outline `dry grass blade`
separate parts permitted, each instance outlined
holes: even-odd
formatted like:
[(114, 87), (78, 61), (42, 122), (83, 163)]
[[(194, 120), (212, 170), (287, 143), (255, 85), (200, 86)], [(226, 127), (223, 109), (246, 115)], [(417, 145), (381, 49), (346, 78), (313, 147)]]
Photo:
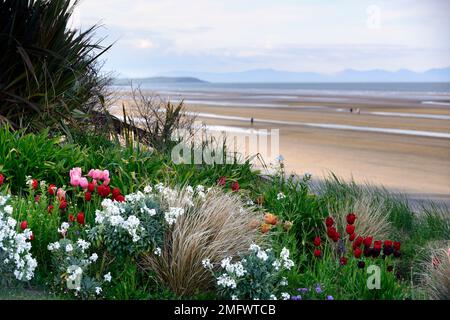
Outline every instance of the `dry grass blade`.
[(154, 271), (159, 281), (165, 284), (175, 293), (181, 296), (189, 296), (210, 289), (213, 284), (213, 278), (211, 272), (202, 267), (202, 259), (209, 258), (214, 263), (218, 263), (227, 256), (236, 256), (248, 250), (250, 244), (258, 240), (258, 229), (253, 227), (258, 219), (257, 213), (243, 207), (243, 203), (238, 196), (217, 191), (209, 191), (204, 202), (194, 204), (190, 210), (183, 201), (183, 190), (179, 195), (169, 206), (183, 206), (187, 212), (179, 218), (171, 231), (166, 235), (165, 244), (160, 257), (151, 254), (144, 256), (142, 263), (143, 268)]
[(438, 243), (431, 244), (423, 250), (422, 259), (418, 265), (420, 270), (418, 274), (421, 288), (423, 289), (429, 299), (438, 300), (450, 300), (450, 242)]
[(329, 205), (328, 210), (330, 214), (334, 217), (343, 235), (345, 234), (345, 228), (347, 224), (346, 217), (349, 213), (354, 213), (357, 217), (355, 224), (355, 231), (358, 236), (373, 236), (374, 239), (381, 240), (386, 239), (389, 235), (391, 231), (391, 226), (388, 219), (383, 201), (375, 201), (368, 195), (362, 195), (361, 197), (351, 202), (349, 201), (342, 205), (338, 206), (334, 205), (334, 206)]

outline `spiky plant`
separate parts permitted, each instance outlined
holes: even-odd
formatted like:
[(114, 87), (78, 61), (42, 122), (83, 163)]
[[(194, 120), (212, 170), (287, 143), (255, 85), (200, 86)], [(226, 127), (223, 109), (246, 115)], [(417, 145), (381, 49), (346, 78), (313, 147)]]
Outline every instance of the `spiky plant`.
[(430, 243), (427, 247), (423, 248), (421, 255), (422, 257), (421, 261), (418, 265), (420, 270), (418, 273), (420, 284), (428, 299), (439, 300), (450, 300), (450, 241), (444, 241), (442, 242)]
[(78, 1), (54, 0), (0, 0), (0, 124), (6, 122), (15, 128), (26, 128), (31, 131), (37, 131), (46, 127), (55, 128), (66, 128), (68, 124), (75, 124), (77, 117), (82, 119), (104, 100), (102, 94), (109, 80), (99, 73), (99, 57), (109, 48), (101, 46), (100, 41), (93, 38), (97, 25), (83, 31), (69, 29), (69, 20)]

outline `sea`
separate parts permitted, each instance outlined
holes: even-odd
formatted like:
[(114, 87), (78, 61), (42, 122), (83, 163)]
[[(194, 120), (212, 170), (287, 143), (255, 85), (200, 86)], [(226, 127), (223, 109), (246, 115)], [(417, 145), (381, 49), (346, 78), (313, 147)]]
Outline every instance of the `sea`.
[[(299, 95), (339, 96), (371, 97), (369, 96), (392, 98), (402, 98), (418, 100), (442, 100), (443, 103), (450, 102), (450, 83), (393, 83), (389, 82), (385, 83), (209, 83), (205, 82), (181, 83), (140, 83), (136, 81), (134, 87), (140, 87), (145, 90), (151, 90), (163, 94), (173, 95), (206, 96), (221, 93), (225, 94), (234, 93), (242, 94), (246, 96), (250, 94), (256, 94), (255, 98), (266, 99), (288, 99), (295, 98)], [(112, 86), (118, 90), (130, 91), (130, 86)]]

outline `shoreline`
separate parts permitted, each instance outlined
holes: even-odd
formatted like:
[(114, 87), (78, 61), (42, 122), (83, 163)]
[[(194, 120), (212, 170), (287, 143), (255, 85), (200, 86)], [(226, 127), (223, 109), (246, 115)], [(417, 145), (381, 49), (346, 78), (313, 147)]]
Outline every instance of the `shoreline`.
[[(419, 99), (401, 99), (382, 96), (378, 97), (347, 97), (343, 100), (326, 95), (319, 97), (313, 101), (307, 101), (304, 96), (283, 93), (273, 94), (269, 90), (257, 94), (250, 92), (186, 92), (186, 112), (199, 115), (197, 119), (220, 130), (243, 131), (250, 129), (280, 129), (280, 153), (285, 159), (286, 171), (298, 174), (309, 172), (319, 179), (325, 177), (331, 172), (347, 181), (353, 179), (358, 183), (370, 183), (403, 193), (450, 197), (450, 107), (441, 105), (425, 104)], [(129, 98), (129, 92), (124, 91), (121, 100), (129, 111), (133, 110)], [(121, 108), (113, 108), (112, 113), (121, 114)], [(147, 94), (151, 94), (151, 90), (143, 90)], [(359, 112), (349, 112), (350, 108)], [(264, 159), (268, 164), (271, 159)]]

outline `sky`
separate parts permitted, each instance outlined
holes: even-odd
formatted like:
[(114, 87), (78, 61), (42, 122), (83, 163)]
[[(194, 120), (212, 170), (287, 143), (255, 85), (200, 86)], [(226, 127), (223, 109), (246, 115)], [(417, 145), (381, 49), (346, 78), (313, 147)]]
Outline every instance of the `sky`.
[(84, 29), (95, 24), (101, 24), (95, 37), (104, 39), (104, 44), (114, 43), (113, 47), (106, 53), (104, 69), (113, 72), (118, 76), (133, 77), (155, 76), (174, 71), (231, 72), (258, 69), (272, 69), (288, 71), (332, 73), (351, 68), (359, 70), (381, 69), (393, 71), (403, 69), (419, 71), (450, 66), (450, 1), (446, 0), (281, 0), (81, 0), (72, 19), (72, 27)]

